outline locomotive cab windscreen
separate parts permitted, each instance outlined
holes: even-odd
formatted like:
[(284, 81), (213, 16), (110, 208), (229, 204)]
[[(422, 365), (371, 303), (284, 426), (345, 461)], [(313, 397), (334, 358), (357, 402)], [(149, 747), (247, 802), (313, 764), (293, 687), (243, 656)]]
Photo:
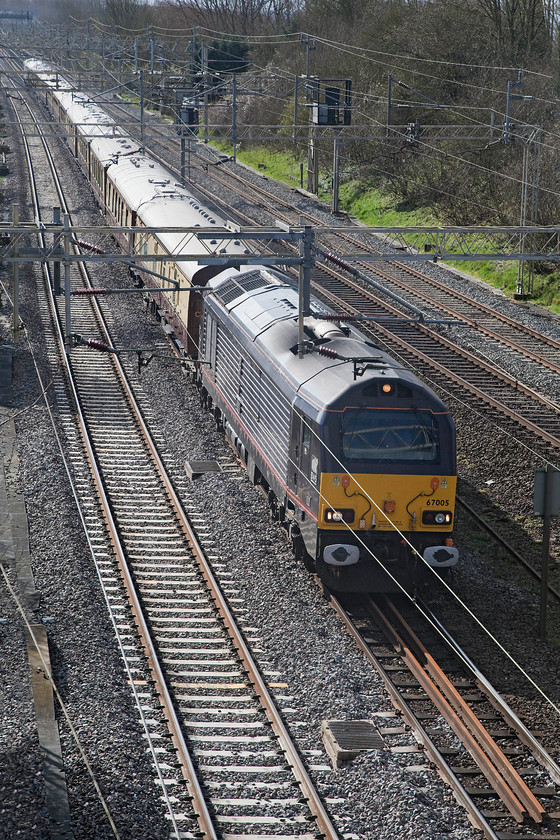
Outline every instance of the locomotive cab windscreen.
[(439, 425), (438, 421), (431, 412), (412, 409), (405, 410), (360, 408), (344, 411), (341, 420), (341, 451), (343, 463), (357, 462), (370, 465), (373, 461), (378, 464), (417, 463), (439, 464), (440, 460)]
[(373, 466), (378, 465), (376, 472), (398, 473), (404, 470), (408, 472), (428, 473), (436, 470), (447, 474), (455, 472), (455, 448), (454, 425), (446, 408), (436, 397), (425, 391), (419, 393), (406, 383), (381, 381), (359, 389), (345, 405), (332, 407), (339, 410), (339, 423), (328, 423), (327, 451), (331, 452), (331, 464), (326, 469), (334, 471), (345, 469), (349, 472), (371, 472)]

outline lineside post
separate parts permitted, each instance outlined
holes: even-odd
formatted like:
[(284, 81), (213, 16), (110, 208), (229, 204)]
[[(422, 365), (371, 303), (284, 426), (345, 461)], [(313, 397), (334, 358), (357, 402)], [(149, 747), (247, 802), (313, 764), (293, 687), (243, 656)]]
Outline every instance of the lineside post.
[(185, 172), (186, 144), (185, 137), (182, 135), (180, 139), (180, 165), (181, 179), (181, 183), (185, 188), (186, 184), (186, 179)]
[(335, 128), (334, 132), (333, 153), (333, 171), (332, 194), (331, 212), (333, 215), (337, 215), (339, 211), (339, 186), (340, 146), (340, 129)]
[(560, 471), (548, 463), (546, 468), (538, 468), (535, 473), (534, 498), (534, 512), (543, 518), (540, 606), (539, 619), (539, 636), (542, 641), (547, 639), (547, 611), (548, 577), (550, 554), (550, 541), (551, 517), (560, 515)]

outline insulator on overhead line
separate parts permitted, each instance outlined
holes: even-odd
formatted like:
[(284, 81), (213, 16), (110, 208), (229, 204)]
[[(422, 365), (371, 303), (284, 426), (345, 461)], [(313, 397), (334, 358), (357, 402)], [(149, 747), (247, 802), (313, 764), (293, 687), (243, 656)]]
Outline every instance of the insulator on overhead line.
[(342, 357), (335, 351), (327, 347), (323, 346), (314, 346), (314, 351), (321, 355), (334, 359), (341, 359)]
[(102, 352), (106, 352), (117, 353), (116, 349), (101, 340), (91, 338), (87, 339), (78, 334), (73, 334), (74, 345), (83, 345)]
[(81, 288), (73, 291), (72, 294), (74, 296), (87, 296), (106, 295), (111, 293), (111, 290), (107, 288), (95, 287), (90, 288)]
[(358, 274), (357, 270), (354, 268), (347, 262), (343, 259), (332, 252), (320, 251), (321, 256), (330, 261), (334, 263), (348, 272), (355, 275)]
[(96, 254), (100, 255), (104, 255), (106, 252), (102, 249), (92, 244), (82, 240), (76, 240), (77, 244), (81, 247)]

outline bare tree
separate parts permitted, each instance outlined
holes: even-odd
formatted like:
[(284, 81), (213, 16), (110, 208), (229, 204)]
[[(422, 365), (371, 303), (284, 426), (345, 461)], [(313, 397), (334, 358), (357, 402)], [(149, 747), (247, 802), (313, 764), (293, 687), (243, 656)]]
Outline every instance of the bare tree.
[(522, 66), (534, 58), (550, 55), (551, 49), (550, 18), (547, 18), (546, 6), (548, 2), (548, 12), (553, 13), (548, 0), (512, 0), (475, 0), (475, 4), (490, 21), (501, 53), (500, 58), (505, 63)]
[(105, 0), (104, 4), (103, 17), (104, 22), (121, 26), (125, 26), (133, 29), (144, 25), (149, 17), (149, 7), (141, 0)]
[(217, 31), (243, 35), (252, 34), (259, 31), (286, 6), (275, 0), (168, 0), (168, 5), (180, 11), (187, 22), (191, 25), (195, 23)]

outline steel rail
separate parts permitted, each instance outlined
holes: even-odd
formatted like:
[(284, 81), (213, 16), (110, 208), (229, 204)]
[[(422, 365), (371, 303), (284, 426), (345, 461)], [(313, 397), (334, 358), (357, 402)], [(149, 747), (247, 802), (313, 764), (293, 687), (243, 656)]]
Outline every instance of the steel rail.
[[(339, 836), (312, 782), (254, 660), (233, 616), (202, 548), (190, 523), (140, 411), (118, 358), (114, 358), (115, 365), (145, 441), (170, 501), (175, 511), (184, 534), (196, 558), (220, 614), (256, 693), (270, 722), (303, 793), (308, 800), (307, 804), (326, 840), (338, 840)], [(107, 340), (111, 339), (100, 311), (101, 321)]]
[(487, 840), (501, 840), (499, 834), (495, 832), (486, 819), (476, 806), (459, 779), (422, 726), (415, 714), (402, 697), (374, 655), (345, 610), (334, 594), (330, 593), (329, 603), (340, 619), (349, 634), (367, 659), (376, 669), (382, 680), (393, 705), (400, 712), (415, 734), (425, 751), (430, 761), (437, 769), (440, 776), (450, 787), (457, 802), (463, 806), (472, 824), (482, 831)]
[(528, 748), (532, 754), (547, 770), (556, 784), (560, 785), (560, 766), (546, 751), (506, 702), (450, 635), (432, 611), (421, 599), (416, 599), (422, 611), (436, 627), (442, 636), (470, 671), (477, 684), (487, 697), (492, 705), (504, 718), (520, 739)]
[[(472, 307), (508, 326), (560, 352), (560, 342), (504, 314), (472, 298), (456, 289), (451, 290), (439, 281), (411, 267), (395, 262), (389, 264), (394, 266), (401, 272), (412, 276)], [(526, 349), (483, 327), (474, 320), (470, 320), (467, 316), (461, 315), (462, 319), (469, 322), (472, 326), (485, 332), (489, 335), (497, 338), (501, 341), (505, 341), (511, 348), (526, 352)], [(403, 282), (381, 271), (382, 275), (404, 287), (408, 288)], [(560, 371), (560, 365), (553, 365), (549, 362), (544, 363), (550, 365), (556, 370)], [(447, 306), (437, 302), (435, 306), (442, 306), (448, 312)], [(416, 294), (419, 294), (415, 290), (411, 290)], [(539, 362), (539, 356), (535, 357)]]
[[(451, 306), (431, 298), (425, 293), (417, 289), (411, 288), (397, 278), (390, 275), (376, 268), (376, 274), (414, 295), (430, 305), (446, 313), (461, 319), (465, 324), (514, 351), (519, 353), (551, 371), (560, 375), (560, 364), (546, 359), (536, 351), (522, 345), (502, 334), (486, 326), (471, 316), (459, 312)], [(547, 337), (525, 327), (521, 324), (517, 324), (511, 319), (504, 318), (504, 323), (508, 326), (516, 326), (519, 332), (542, 342), (553, 349), (557, 349), (560, 354), (560, 344), (551, 340), (547, 340)], [(473, 302), (472, 306), (493, 315), (500, 322), (501, 317), (488, 308)], [(407, 269), (401, 267), (398, 263), (394, 263), (395, 267), (406, 273)], [(447, 293), (454, 297), (459, 297), (459, 293)], [(465, 301), (470, 302), (466, 296), (461, 296)], [(364, 262), (364, 268), (369, 268), (368, 264)], [(417, 272), (418, 276), (423, 279), (421, 274)]]
[[(489, 783), (498, 795), (516, 821), (520, 824), (524, 821), (527, 809), (512, 789), (497, 772), (497, 768), (455, 712), (447, 699), (429, 677), (415, 658), (410, 649), (380, 610), (375, 609), (375, 618), (383, 624), (386, 633), (398, 650), (398, 654), (403, 660), (416, 680), (424, 690), (429, 698), (469, 753)], [(370, 614), (374, 615), (374, 609), (369, 605)]]
[(541, 823), (546, 812), (493, 739), (418, 637), (400, 614), (392, 601), (386, 599), (385, 603), (416, 647), (416, 653), (408, 646), (399, 630), (392, 626), (387, 617), (370, 598), (368, 602), (368, 609), (375, 619), (382, 622), (398, 647), (400, 656), (435, 704), (483, 772), (489, 782), (518, 822), (523, 822), (526, 812), (537, 823)]
[[(56, 305), (49, 286), (49, 291), (52, 310), (55, 315), (53, 319), (58, 345), (64, 364), (67, 380), (76, 410), (79, 428), (93, 480), (96, 487), (110, 539), (127, 592), (127, 596), (144, 649), (149, 666), (154, 676), (163, 710), (173, 743), (177, 750), (178, 759), (187, 788), (192, 800), (196, 818), (204, 840), (218, 840), (218, 836), (193, 764), (158, 658), (126, 560), (120, 541), (118, 531), (104, 487), (101, 475), (99, 471), (75, 384), (69, 358), (65, 350), (64, 338), (58, 317), (56, 317)], [(61, 184), (50, 152), (45, 144), (44, 149), (52, 169), (52, 174), (61, 203), (67, 210)], [(39, 198), (35, 188), (34, 193)], [(38, 227), (41, 222), (37, 219)]]
[[(184, 534), (195, 556), (239, 657), (277, 737), (289, 765), (307, 801), (308, 806), (325, 840), (339, 840), (339, 836), (312, 782), (255, 662), (230, 610), (180, 501), (147, 427), (119, 359), (112, 353), (112, 360), (147, 447), (149, 451)], [(143, 620), (141, 608), (119, 539), (92, 448), (88, 440), (88, 457), (103, 507), (107, 515), (111, 538), (121, 570), (130, 588), (131, 606), (139, 625)], [(178, 723), (153, 644), (146, 627), (146, 638), (142, 635), (150, 664), (157, 677), (159, 691), (161, 686), (173, 739), (180, 752), (187, 751), (188, 759), (185, 763), (196, 779), (196, 773)], [(198, 791), (189, 787), (204, 836), (212, 839), (217, 836), (197, 779)], [(92, 302), (105, 338), (110, 344), (110, 335), (102, 313), (95, 298)], [(88, 436), (85, 422), (79, 406), (79, 398), (72, 383), (73, 392), (83, 429), (82, 434)]]

